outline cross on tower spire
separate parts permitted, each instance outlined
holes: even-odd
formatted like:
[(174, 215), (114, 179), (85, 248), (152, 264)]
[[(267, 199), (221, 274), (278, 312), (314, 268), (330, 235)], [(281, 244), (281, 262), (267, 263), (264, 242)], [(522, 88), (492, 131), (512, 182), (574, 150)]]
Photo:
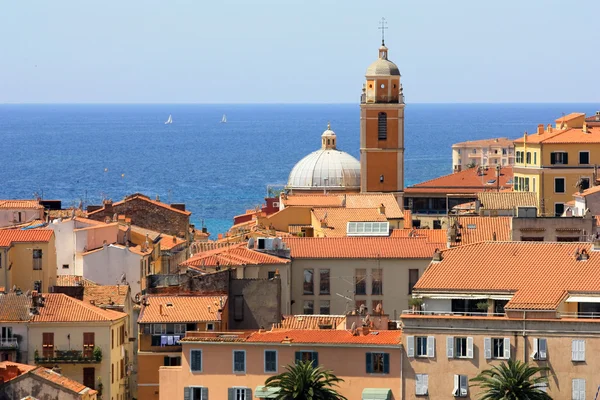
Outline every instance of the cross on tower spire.
[(382, 46), (384, 46), (384, 33), (386, 29), (388, 29), (386, 25), (387, 25), (387, 23), (384, 17), (382, 17), (380, 23), (379, 29), (381, 30), (382, 38)]

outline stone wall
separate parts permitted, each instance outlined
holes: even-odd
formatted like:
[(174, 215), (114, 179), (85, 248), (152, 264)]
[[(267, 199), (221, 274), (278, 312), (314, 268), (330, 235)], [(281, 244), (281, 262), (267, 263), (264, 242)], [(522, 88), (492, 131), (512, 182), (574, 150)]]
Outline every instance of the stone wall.
[(31, 396), (36, 399), (43, 400), (75, 400), (79, 399), (90, 400), (95, 400), (97, 396), (87, 394), (79, 395), (71, 391), (69, 391), (57, 385), (52, 384), (29, 373), (13, 379), (2, 385), (2, 390), (0, 390), (0, 400), (8, 400), (28, 398), (27, 396)]

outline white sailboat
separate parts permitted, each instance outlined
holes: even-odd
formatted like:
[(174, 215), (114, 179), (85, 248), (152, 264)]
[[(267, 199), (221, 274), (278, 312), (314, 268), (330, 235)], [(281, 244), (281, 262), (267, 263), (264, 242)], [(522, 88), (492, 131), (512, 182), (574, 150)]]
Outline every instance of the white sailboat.
[(225, 114), (223, 114), (222, 118), (221, 123), (227, 123), (227, 119)]
[(173, 123), (172, 119), (172, 115), (170, 114), (166, 122), (164, 123), (167, 124), (171, 124)]

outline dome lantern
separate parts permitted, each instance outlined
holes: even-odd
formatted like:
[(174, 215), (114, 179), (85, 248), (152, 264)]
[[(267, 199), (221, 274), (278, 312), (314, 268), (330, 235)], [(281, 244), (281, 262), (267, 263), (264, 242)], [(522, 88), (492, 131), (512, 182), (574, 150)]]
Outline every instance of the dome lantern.
[(322, 149), (325, 150), (331, 150), (329, 149), (335, 150), (336, 148), (336, 136), (335, 132), (331, 130), (330, 122), (329, 124), (328, 122), (327, 130), (324, 131), (321, 137), (322, 137)]

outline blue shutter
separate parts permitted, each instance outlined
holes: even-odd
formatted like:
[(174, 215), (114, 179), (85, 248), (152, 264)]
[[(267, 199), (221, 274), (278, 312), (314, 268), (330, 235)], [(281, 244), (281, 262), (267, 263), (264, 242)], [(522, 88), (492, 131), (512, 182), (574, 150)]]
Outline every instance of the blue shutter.
[(246, 388), (245, 391), (245, 399), (250, 400), (252, 399), (252, 390), (250, 388)]
[(389, 353), (384, 353), (383, 358), (383, 371), (385, 374), (389, 374), (390, 365), (389, 364), (390, 360), (389, 359)]
[(373, 372), (372, 359), (372, 353), (367, 352), (366, 355), (366, 371), (367, 373), (371, 373)]
[(201, 396), (202, 396), (201, 400), (208, 400), (208, 388), (206, 387), (202, 387), (201, 390)]
[(295, 360), (296, 364), (300, 363), (302, 359), (302, 353), (300, 351), (296, 351), (295, 354)]
[(235, 400), (235, 389), (233, 388), (228, 388), (228, 400)]
[(319, 365), (318, 356), (318, 352), (312, 352), (312, 364), (314, 368), (318, 367)]
[(184, 387), (184, 400), (191, 400), (191, 388), (189, 387)]

